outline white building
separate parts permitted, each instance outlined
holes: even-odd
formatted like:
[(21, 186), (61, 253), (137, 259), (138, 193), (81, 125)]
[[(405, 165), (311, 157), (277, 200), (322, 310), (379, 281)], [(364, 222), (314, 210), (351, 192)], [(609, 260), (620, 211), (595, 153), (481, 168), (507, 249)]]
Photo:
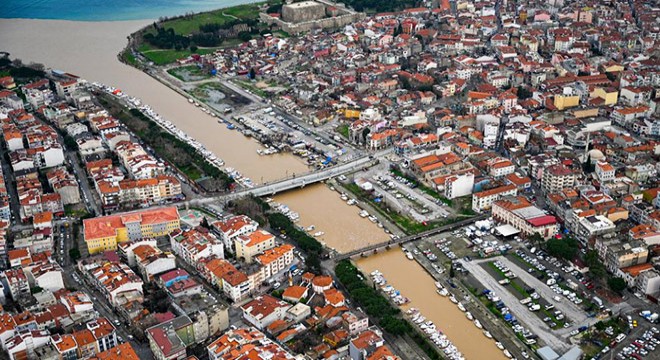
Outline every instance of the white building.
[(262, 295), (249, 302), (241, 307), (243, 314), (243, 318), (249, 323), (261, 330), (277, 320), (282, 320), (286, 318), (287, 312), (291, 307), (291, 304), (268, 295)]
[(504, 186), (479, 192), (473, 194), (472, 203), (472, 209), (477, 212), (485, 210), (490, 209), (493, 203), (494, 202), (506, 196), (513, 196), (517, 195), (517, 186), (510, 184)]
[(470, 172), (464, 174), (456, 175), (449, 176), (445, 181), (444, 194), (446, 198), (451, 199), (463, 196), (470, 195), (472, 192), (474, 184), (474, 174)]
[(596, 165), (595, 169), (595, 173), (598, 178), (601, 182), (606, 182), (614, 180), (615, 176), (615, 171), (614, 167), (607, 162), (599, 161)]

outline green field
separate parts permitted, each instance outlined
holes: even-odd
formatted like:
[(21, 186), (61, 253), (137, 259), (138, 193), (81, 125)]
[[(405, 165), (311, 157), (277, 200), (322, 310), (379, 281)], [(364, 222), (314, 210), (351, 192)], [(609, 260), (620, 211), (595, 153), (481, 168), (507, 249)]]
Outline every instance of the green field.
[[(184, 58), (194, 53), (190, 50), (174, 50), (164, 49), (162, 50), (153, 50), (143, 51), (142, 54), (151, 61), (158, 65), (163, 65), (171, 63), (176, 61), (177, 59)], [(202, 55), (213, 53), (217, 49), (213, 48), (205, 48), (203, 49), (198, 49), (195, 53)]]
[(166, 71), (173, 76), (182, 81), (196, 81), (206, 79), (212, 77), (209, 73), (204, 71), (195, 65), (189, 65), (173, 68)]
[(247, 4), (224, 9), (220, 9), (190, 16), (185, 16), (181, 18), (171, 20), (167, 20), (162, 23), (162, 27), (166, 29), (173, 28), (176, 33), (182, 35), (188, 35), (198, 31), (201, 24), (202, 25), (212, 23), (224, 23), (229, 21), (236, 17), (242, 19), (253, 19), (258, 17), (259, 4)]

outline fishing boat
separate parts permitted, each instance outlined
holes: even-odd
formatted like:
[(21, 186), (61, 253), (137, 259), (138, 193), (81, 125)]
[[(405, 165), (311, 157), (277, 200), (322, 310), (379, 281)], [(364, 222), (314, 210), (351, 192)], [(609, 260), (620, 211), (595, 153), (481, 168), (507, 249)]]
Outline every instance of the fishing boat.
[(311, 225), (307, 227), (306, 230), (306, 231), (310, 232), (308, 231), (313, 231), (315, 229), (315, 225)]
[(483, 332), (486, 337), (490, 339), (491, 338), (493, 337), (491, 333), (488, 331), (486, 330)]
[(441, 283), (436, 281), (435, 284), (436, 288), (439, 289), (445, 288), (444, 287)]
[(325, 233), (323, 231), (319, 231), (319, 232), (314, 233), (314, 237), (319, 237), (324, 235)]
[(466, 309), (463, 304), (459, 302), (457, 305), (460, 311), (461, 310), (462, 312), (466, 312)]
[(407, 251), (406, 250), (405, 254), (408, 260), (412, 260), (414, 259), (412, 253), (411, 253)]
[(371, 222), (375, 223), (377, 222), (377, 218), (376, 217), (372, 215), (373, 216), (369, 216), (368, 218)]
[(449, 299), (452, 303), (457, 304), (458, 302), (458, 301), (452, 294), (449, 298)]
[(505, 349), (503, 345), (501, 344), (503, 343), (497, 342), (495, 343), (498, 348), (498, 349), (503, 350)]
[(466, 312), (466, 316), (470, 321), (474, 320), (474, 319), (473, 315), (469, 312)]
[(504, 355), (508, 358), (512, 358), (513, 357), (510, 352), (506, 349), (504, 350), (503, 351)]
[(359, 215), (360, 217), (365, 218), (369, 216), (369, 213), (365, 210), (361, 210), (363, 211), (360, 211)]
[(474, 322), (475, 326), (480, 329), (484, 328), (483, 327), (479, 320), (477, 319), (475, 319)]

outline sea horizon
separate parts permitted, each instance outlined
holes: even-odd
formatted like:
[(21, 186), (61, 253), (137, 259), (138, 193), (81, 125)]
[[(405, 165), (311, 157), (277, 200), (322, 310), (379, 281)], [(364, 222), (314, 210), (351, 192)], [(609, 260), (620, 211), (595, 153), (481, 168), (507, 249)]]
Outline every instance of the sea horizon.
[(245, 4), (258, 2), (263, 0), (141, 0), (89, 0), (85, 1), (77, 0), (6, 0), (0, 2), (0, 19), (45, 20), (61, 20), (85, 22), (115, 21), (155, 20), (161, 17), (171, 17), (185, 14), (190, 12), (195, 13), (230, 7)]

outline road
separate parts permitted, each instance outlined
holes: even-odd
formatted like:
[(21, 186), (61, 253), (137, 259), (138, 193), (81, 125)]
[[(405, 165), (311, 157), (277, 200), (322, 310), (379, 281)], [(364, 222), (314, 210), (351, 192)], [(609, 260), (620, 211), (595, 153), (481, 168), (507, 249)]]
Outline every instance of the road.
[(373, 165), (378, 157), (384, 156), (389, 153), (391, 149), (380, 152), (373, 156), (359, 158), (348, 163), (337, 165), (321, 170), (295, 177), (264, 184), (260, 186), (231, 193), (187, 201), (179, 204), (182, 206), (192, 205), (197, 206), (215, 202), (221, 202), (248, 195), (261, 196), (271, 195), (298, 187), (302, 187), (359, 169), (364, 167)]
[(551, 347), (556, 351), (566, 351), (572, 346), (563, 338), (558, 336), (556, 332), (552, 330), (534, 313), (528, 310), (526, 306), (522, 305), (517, 298), (506, 289), (482, 267), (479, 264), (483, 262), (494, 261), (498, 258), (492, 258), (479, 261), (465, 261), (461, 259), (456, 260), (487, 288), (496, 293), (509, 308), (519, 321), (523, 323), (547, 345)]

